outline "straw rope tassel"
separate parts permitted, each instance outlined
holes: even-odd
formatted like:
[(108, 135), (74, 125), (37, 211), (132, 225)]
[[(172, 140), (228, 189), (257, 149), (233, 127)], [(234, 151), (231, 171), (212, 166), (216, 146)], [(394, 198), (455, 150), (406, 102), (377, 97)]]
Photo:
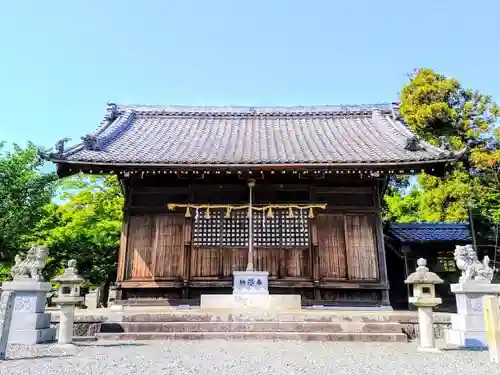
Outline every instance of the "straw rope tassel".
[(269, 207), (267, 214), (267, 218), (273, 218), (274, 214), (273, 216), (273, 211), (271, 207)]
[(308, 214), (308, 218), (310, 219), (314, 218), (314, 214), (312, 206), (311, 208), (310, 206)]

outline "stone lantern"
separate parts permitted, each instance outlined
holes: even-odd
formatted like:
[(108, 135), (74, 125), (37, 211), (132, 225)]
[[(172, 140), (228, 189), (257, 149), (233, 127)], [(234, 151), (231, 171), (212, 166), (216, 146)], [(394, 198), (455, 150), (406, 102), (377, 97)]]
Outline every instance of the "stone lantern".
[(444, 282), (438, 275), (432, 272), (426, 267), (427, 263), (426, 259), (420, 258), (417, 262), (418, 267), (415, 272), (409, 275), (404, 283), (413, 285), (413, 296), (409, 298), (409, 302), (418, 308), (418, 319), (420, 331), (420, 343), (419, 350), (426, 351), (439, 351), (435, 346), (433, 323), (433, 308), (442, 303), (442, 299), (437, 297), (435, 293), (435, 285), (440, 284)]
[(73, 327), (74, 323), (75, 307), (79, 304), (83, 302), (84, 298), (80, 296), (80, 286), (84, 281), (83, 277), (79, 275), (76, 267), (77, 263), (73, 258), (72, 260), (68, 261), (68, 266), (62, 275), (54, 279), (54, 281), (60, 283), (59, 292), (58, 297), (54, 300), (61, 308), (59, 327), (58, 342), (60, 344), (71, 344), (73, 337)]

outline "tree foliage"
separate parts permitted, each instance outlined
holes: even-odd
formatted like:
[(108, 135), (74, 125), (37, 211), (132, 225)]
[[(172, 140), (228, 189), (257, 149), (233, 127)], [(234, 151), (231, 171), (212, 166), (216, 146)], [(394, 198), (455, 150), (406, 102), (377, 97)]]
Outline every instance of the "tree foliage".
[(386, 197), (386, 219), (403, 222), (414, 221), (468, 221), (468, 205), (472, 206), (482, 219), (492, 223), (500, 224), (500, 130), (498, 126), (500, 115), (500, 108), (488, 95), (463, 87), (457, 79), (449, 78), (430, 69), (418, 69), (411, 74), (409, 82), (404, 86), (401, 95), (400, 111), (406, 124), (418, 135), (430, 143), (456, 152), (465, 151), (464, 156), (445, 177), (440, 178), (425, 174), (418, 175), (418, 184), (408, 190), (393, 186)]
[(44, 206), (50, 202), (54, 193), (56, 177), (54, 173), (44, 173), (40, 171), (43, 164), (35, 146), (31, 144), (25, 148), (14, 145), (13, 150), (2, 152), (2, 145), (0, 142), (0, 261), (9, 263), (15, 254), (26, 249), (28, 236), (44, 216)]
[(60, 185), (59, 192), (56, 202), (45, 206), (45, 214), (38, 224), (31, 237), (31, 242), (48, 246), (50, 259), (47, 265), (46, 273), (50, 277), (59, 272), (61, 263), (73, 258), (77, 260), (80, 273), (84, 276), (89, 284), (96, 285), (113, 281), (116, 275), (117, 257), (117, 251), (119, 247), (122, 219), (123, 200), (119, 184), (115, 176), (100, 177), (79, 175), (63, 180)]

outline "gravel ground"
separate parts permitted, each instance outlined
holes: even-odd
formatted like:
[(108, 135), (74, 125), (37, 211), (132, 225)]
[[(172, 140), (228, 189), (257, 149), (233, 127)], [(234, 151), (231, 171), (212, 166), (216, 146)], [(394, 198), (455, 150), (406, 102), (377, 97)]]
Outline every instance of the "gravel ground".
[(366, 375), (389, 374), (406, 375), (447, 374), (462, 375), (484, 373), (500, 373), (500, 366), (489, 363), (487, 351), (466, 351), (450, 350), (437, 354), (416, 352), (416, 344), (343, 343), (335, 342), (330, 343), (283, 341), (214, 341), (177, 341), (138, 343), (80, 343), (73, 347), (60, 347), (56, 345), (21, 346), (13, 345), (8, 348), (7, 354), (8, 360), (0, 362), (0, 375), (34, 374), (39, 375), (56, 375), (103, 374), (138, 375), (191, 374), (216, 375), (233, 374), (242, 375), (281, 374), (285, 375), (304, 374)]

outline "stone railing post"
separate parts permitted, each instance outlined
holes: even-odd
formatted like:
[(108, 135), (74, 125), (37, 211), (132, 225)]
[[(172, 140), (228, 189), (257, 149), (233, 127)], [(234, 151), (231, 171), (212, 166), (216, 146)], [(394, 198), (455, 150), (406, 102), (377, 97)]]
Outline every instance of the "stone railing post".
[(435, 294), (435, 284), (440, 284), (444, 282), (439, 276), (432, 272), (426, 267), (427, 261), (421, 257), (417, 262), (418, 267), (415, 272), (409, 275), (405, 282), (407, 284), (413, 285), (413, 297), (409, 297), (409, 302), (418, 308), (418, 319), (420, 334), (420, 343), (419, 350), (423, 351), (440, 352), (435, 346), (435, 340), (433, 322), (433, 307), (442, 303), (441, 298), (437, 298)]
[(58, 297), (53, 301), (61, 307), (59, 326), (58, 339), (58, 344), (72, 344), (73, 338), (73, 331), (75, 311), (76, 306), (84, 301), (84, 298), (80, 296), (80, 287), (84, 280), (78, 273), (76, 266), (76, 260), (70, 260), (67, 267), (62, 275), (54, 279), (54, 281), (60, 283), (59, 293)]
[(11, 322), (13, 313), (14, 305), (15, 293), (11, 291), (5, 291), (1, 293), (0, 300), (0, 361), (5, 360), (6, 356), (6, 352), (10, 330)]

